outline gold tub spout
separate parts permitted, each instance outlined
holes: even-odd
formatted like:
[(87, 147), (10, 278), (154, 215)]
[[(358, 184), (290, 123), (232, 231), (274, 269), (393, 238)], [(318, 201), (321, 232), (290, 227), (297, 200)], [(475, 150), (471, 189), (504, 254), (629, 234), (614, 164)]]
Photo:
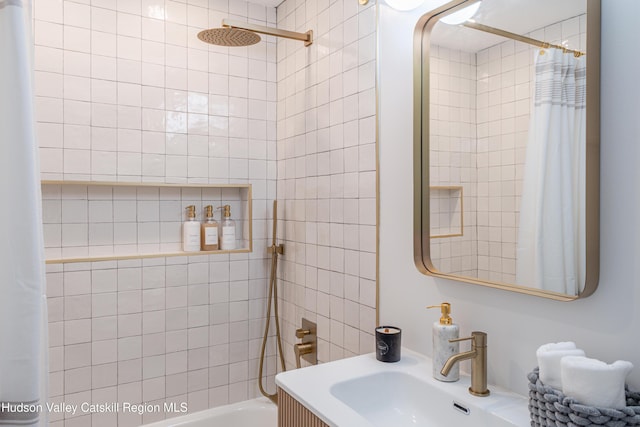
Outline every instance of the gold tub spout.
[(487, 396), (491, 393), (487, 388), (487, 334), (483, 332), (473, 331), (471, 337), (450, 340), (450, 342), (455, 342), (467, 340), (472, 340), (472, 347), (470, 351), (460, 353), (453, 355), (446, 361), (441, 370), (443, 376), (447, 375), (455, 363), (464, 360), (471, 359), (472, 363), (471, 368), (471, 385), (469, 389), (470, 394), (483, 397)]

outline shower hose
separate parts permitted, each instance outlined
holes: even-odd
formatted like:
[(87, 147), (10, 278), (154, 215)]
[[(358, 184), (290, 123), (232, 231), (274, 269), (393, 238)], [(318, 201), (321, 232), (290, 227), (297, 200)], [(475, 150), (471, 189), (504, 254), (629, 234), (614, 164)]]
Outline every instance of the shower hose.
[(265, 328), (262, 342), (260, 355), (258, 384), (260, 392), (277, 404), (277, 393), (269, 394), (265, 389), (263, 385), (263, 375), (266, 347), (270, 325), (271, 317), (271, 310), (272, 304), (274, 309), (274, 319), (276, 335), (276, 340), (278, 348), (277, 352), (279, 356), (282, 372), (286, 371), (284, 356), (280, 331), (279, 320), (277, 289), (276, 278), (278, 255), (278, 246), (276, 246), (277, 218), (277, 200), (273, 201), (273, 221), (272, 244), (270, 247), (271, 253), (271, 263), (266, 318)]

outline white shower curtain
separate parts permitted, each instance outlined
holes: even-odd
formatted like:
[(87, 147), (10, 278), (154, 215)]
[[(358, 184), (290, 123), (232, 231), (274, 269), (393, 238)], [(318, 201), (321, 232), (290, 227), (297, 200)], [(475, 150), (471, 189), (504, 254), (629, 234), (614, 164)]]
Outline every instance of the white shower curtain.
[(39, 168), (34, 130), (34, 110), (32, 80), (32, 56), (31, 5), (28, 0), (0, 0), (0, 237), (0, 426), (46, 425), (47, 351), (47, 330), (44, 259)]
[(521, 204), (516, 267), (516, 283), (527, 286), (576, 296), (585, 280), (585, 153), (586, 71), (584, 57), (577, 58), (558, 49), (536, 52), (533, 107), (526, 156)]

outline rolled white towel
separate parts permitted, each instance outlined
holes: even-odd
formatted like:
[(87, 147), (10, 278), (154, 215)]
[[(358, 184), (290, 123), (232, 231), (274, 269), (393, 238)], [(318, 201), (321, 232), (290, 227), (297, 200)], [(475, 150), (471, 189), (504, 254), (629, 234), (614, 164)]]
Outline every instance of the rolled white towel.
[(627, 361), (617, 361), (612, 364), (608, 364), (599, 360), (582, 357), (567, 356), (561, 360), (562, 391), (565, 395), (573, 398), (581, 404), (603, 408), (610, 408), (621, 409), (626, 407), (625, 388), (625, 381), (626, 377), (633, 367), (632, 363)]
[(536, 353), (539, 369), (539, 379), (546, 385), (562, 391), (562, 383), (560, 363), (561, 359), (566, 356), (585, 356), (584, 351), (576, 348), (575, 342), (561, 342), (557, 343), (549, 343), (541, 346), (537, 349)]

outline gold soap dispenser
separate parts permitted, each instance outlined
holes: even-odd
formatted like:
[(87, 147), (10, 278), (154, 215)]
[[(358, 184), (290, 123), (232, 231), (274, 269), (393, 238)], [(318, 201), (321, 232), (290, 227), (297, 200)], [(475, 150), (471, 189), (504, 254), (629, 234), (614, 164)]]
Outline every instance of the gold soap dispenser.
[(219, 237), (220, 245), (220, 249), (225, 250), (232, 250), (236, 248), (236, 228), (235, 221), (231, 219), (231, 205), (225, 205), (222, 207), (223, 211), (223, 218), (221, 222)]
[(201, 250), (206, 251), (218, 250), (219, 245), (218, 238), (218, 222), (214, 218), (213, 210), (213, 206), (209, 205), (205, 207), (205, 215), (206, 219), (201, 228)]
[(459, 364), (457, 363), (446, 376), (442, 375), (440, 371), (447, 360), (453, 355), (459, 353), (459, 342), (450, 343), (450, 340), (459, 338), (459, 326), (453, 323), (453, 319), (450, 317), (451, 309), (451, 304), (445, 301), (439, 305), (429, 306), (426, 308), (441, 308), (441, 316), (438, 322), (434, 322), (432, 335), (433, 355), (432, 359), (433, 377), (438, 380), (446, 382), (453, 382), (459, 380)]

